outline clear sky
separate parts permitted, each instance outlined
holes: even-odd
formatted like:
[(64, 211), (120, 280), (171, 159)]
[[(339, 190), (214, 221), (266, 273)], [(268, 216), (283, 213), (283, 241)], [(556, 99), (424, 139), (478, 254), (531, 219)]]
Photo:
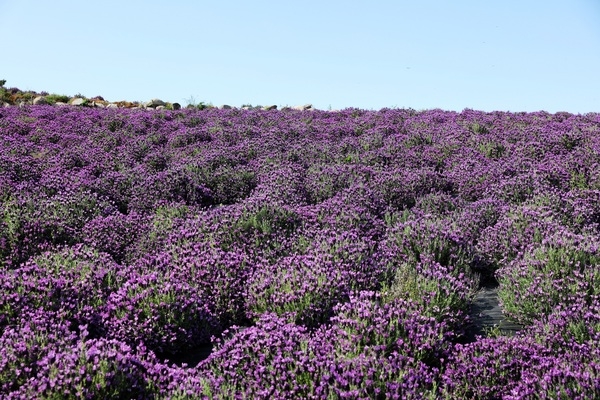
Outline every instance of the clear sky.
[(242, 1), (144, 0), (0, 0), (0, 79), (7, 79), (6, 87), (70, 95), (101, 96), (110, 101), (145, 101), (156, 98), (185, 105), (191, 101), (238, 106), (243, 104), (291, 106), (309, 103), (320, 109), (356, 107), (365, 109), (396, 108), (460, 110), (467, 108), (488, 111), (568, 111), (574, 113), (600, 112), (600, 0), (365, 0)]

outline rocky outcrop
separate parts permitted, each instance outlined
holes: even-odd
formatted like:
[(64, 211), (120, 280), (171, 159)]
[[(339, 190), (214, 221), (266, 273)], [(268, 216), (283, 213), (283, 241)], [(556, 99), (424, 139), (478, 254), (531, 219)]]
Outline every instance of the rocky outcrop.
[[(0, 80), (0, 107), (6, 107), (15, 106), (24, 107), (32, 105), (79, 106), (106, 108), (150, 109), (157, 110), (180, 110), (182, 107), (180, 103), (174, 103), (166, 102), (158, 98), (154, 98), (145, 103), (125, 101), (119, 101), (111, 102), (107, 101), (101, 96), (96, 96), (91, 98), (87, 98), (79, 94), (72, 97), (54, 94), (49, 94), (46, 92), (22, 91), (16, 88), (10, 88), (8, 89), (4, 87), (5, 80)], [(264, 106), (245, 104), (238, 108), (227, 104), (215, 107), (222, 110), (240, 109), (243, 110), (263, 110), (267, 111), (278, 110), (278, 106), (273, 104)], [(314, 110), (312, 104), (305, 104), (292, 107), (286, 106), (280, 109), (283, 111), (287, 111), (291, 110), (302, 111)], [(214, 108), (211, 104), (200, 103), (198, 104), (190, 104), (185, 108), (192, 108), (201, 110)]]
[(45, 97), (46, 96), (38, 96), (34, 98), (32, 104), (35, 105), (48, 105), (50, 104)]

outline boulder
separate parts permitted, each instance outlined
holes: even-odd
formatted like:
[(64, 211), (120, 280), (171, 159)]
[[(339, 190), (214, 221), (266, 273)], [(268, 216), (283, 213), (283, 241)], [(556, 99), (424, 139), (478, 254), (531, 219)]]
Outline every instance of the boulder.
[(131, 102), (125, 101), (119, 101), (115, 103), (120, 108), (132, 108), (137, 106), (137, 105)]
[(306, 105), (301, 105), (293, 107), (294, 110), (304, 111), (307, 110), (311, 110), (313, 108), (312, 105), (313, 104), (304, 104)]
[(3, 103), (3, 107), (7, 108), (5, 107), (10, 107), (11, 105), (9, 103), (5, 102)]
[(222, 109), (231, 109), (233, 108), (229, 105), (225, 104), (222, 105), (217, 108)]
[(78, 106), (82, 106), (86, 104), (87, 104), (87, 100), (83, 98), (77, 97), (75, 98), (73, 98), (70, 102), (71, 105)]
[(180, 103), (173, 103), (172, 105), (172, 109), (175, 110), (180, 110), (181, 108), (181, 107)]
[(166, 103), (163, 101), (159, 99), (151, 99), (150, 101), (144, 104), (145, 107), (150, 108), (155, 108), (159, 106), (166, 106)]
[(160, 105), (154, 108), (157, 110), (162, 110), (166, 109), (166, 106), (162, 105)]
[(119, 108), (119, 106), (115, 103), (110, 103), (105, 107), (108, 108)]
[(270, 105), (269, 106), (265, 106), (264, 105), (263, 110), (275, 110), (277, 109), (277, 105)]
[(33, 101), (33, 105), (48, 105), (49, 103), (44, 96), (36, 96)]

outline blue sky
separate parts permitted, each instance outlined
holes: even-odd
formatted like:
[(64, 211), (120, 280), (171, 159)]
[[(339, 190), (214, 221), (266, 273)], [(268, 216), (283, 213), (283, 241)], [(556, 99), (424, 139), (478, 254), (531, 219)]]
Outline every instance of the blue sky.
[(467, 108), (488, 111), (567, 111), (575, 113), (600, 112), (600, 0), (514, 0), (312, 1), (202, 1), (106, 0), (100, 1), (36, 0), (0, 0), (0, 35), (2, 39), (0, 79), (6, 79), (8, 87), (70, 95), (101, 96), (110, 101), (126, 100), (145, 101), (156, 98), (185, 105), (190, 101), (239, 106), (243, 104), (289, 106), (311, 103), (318, 109), (357, 107), (366, 109), (397, 108), (460, 110)]

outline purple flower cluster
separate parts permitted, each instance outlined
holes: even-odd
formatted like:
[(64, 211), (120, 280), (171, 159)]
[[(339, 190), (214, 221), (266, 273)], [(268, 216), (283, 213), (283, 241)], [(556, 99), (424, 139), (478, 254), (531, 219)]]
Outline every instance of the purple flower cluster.
[[(30, 106), (0, 108), (0, 398), (159, 398), (163, 399), (238, 398), (464, 399), (600, 398), (600, 114), (478, 112), (467, 109), (461, 112), (400, 110), (286, 111), (194, 109), (171, 111)], [(473, 321), (469, 311), (479, 287), (496, 283), (503, 313), (526, 327), (514, 337), (492, 331), (471, 341), (467, 330)], [(175, 361), (200, 349), (205, 352), (189, 365)]]
[(378, 308), (379, 297), (374, 292), (362, 292), (337, 309), (331, 323), (311, 332), (301, 326), (270, 313), (263, 314), (255, 326), (243, 330), (233, 329), (231, 338), (223, 343), (212, 357), (198, 367), (198, 375), (205, 383), (196, 387), (197, 395), (208, 393), (220, 397), (250, 396), (256, 398), (412, 398), (435, 397), (434, 378), (439, 370), (429, 365), (427, 361), (439, 362), (439, 357), (447, 343), (443, 329), (434, 319), (421, 316), (409, 305), (400, 302)]
[(497, 271), (501, 285), (499, 296), (507, 313), (515, 319), (525, 323), (531, 323), (552, 312), (556, 306), (562, 306), (587, 304), (595, 297), (600, 296), (600, 242), (597, 235), (579, 235), (560, 230), (542, 240), (539, 246), (531, 246), (522, 255)]

